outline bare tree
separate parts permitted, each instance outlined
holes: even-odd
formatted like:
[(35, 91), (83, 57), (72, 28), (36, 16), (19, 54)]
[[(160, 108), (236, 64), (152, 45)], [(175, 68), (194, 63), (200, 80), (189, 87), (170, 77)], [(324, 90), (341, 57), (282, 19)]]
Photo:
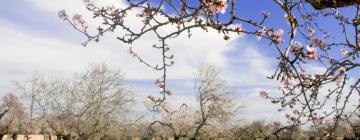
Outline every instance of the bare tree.
[(195, 85), (196, 90), (198, 94), (197, 96), (198, 108), (197, 115), (195, 125), (195, 131), (192, 137), (195, 138), (201, 135), (203, 128), (207, 126), (215, 127), (220, 128), (222, 124), (223, 124), (229, 121), (231, 117), (234, 117), (234, 115), (238, 110), (240, 106), (236, 102), (234, 94), (234, 89), (228, 85), (227, 81), (220, 78), (219, 71), (214, 66), (206, 65), (198, 69)]
[[(75, 125), (75, 129), (77, 129), (80, 139), (88, 139), (92, 135), (108, 127), (113, 120), (117, 120), (118, 118), (128, 107), (127, 105), (133, 100), (130, 95), (130, 92), (126, 88), (122, 81), (123, 77), (119, 70), (110, 70), (107, 66), (103, 65), (93, 65), (89, 70), (82, 74), (76, 76), (76, 80), (72, 82), (69, 88), (70, 90), (66, 98), (66, 107), (71, 114), (76, 116), (77, 120), (78, 118), (80, 123)], [(81, 125), (82, 121), (88, 125)]]
[[(33, 133), (38, 133), (40, 130), (55, 134), (64, 139), (73, 139), (86, 140), (90, 138), (101, 137), (104, 135), (110, 135), (110, 132), (119, 128), (114, 125), (121, 125), (121, 120), (130, 107), (134, 100), (130, 92), (124, 83), (123, 76), (119, 69), (111, 69), (104, 64), (92, 64), (85, 72), (77, 74), (72, 78), (67, 80), (55, 79), (46, 79), (40, 76), (35, 76), (30, 80), (23, 82), (18, 82), (18, 91), (25, 95), (25, 99), (30, 103), (29, 106), (30, 117), (31, 121), (36, 121), (37, 126), (32, 127)], [(117, 133), (111, 133), (111, 135), (118, 136)]]
[(225, 131), (230, 129), (230, 125), (227, 123), (231, 123), (233, 117), (237, 117), (236, 115), (241, 107), (237, 101), (234, 95), (234, 89), (224, 80), (220, 77), (219, 72), (214, 66), (209, 65), (205, 65), (199, 69), (195, 78), (196, 106), (192, 108), (193, 107), (183, 104), (176, 110), (172, 110), (167, 102), (163, 102), (160, 104), (163, 108), (161, 121), (155, 121), (150, 124), (150, 129), (153, 129), (153, 125), (158, 124), (165, 127), (170, 129), (175, 139), (181, 139), (179, 138), (189, 137), (192, 139), (203, 137), (217, 137), (217, 133), (224, 133)]
[(2, 102), (0, 108), (1, 112), (5, 112), (7, 113), (3, 115), (0, 121), (0, 138), (7, 134), (13, 134), (14, 138), (18, 134), (24, 133), (26, 131), (23, 124), (24, 124), (26, 116), (25, 111), (25, 109), (22, 103), (19, 99), (15, 94), (9, 93), (2, 98)]

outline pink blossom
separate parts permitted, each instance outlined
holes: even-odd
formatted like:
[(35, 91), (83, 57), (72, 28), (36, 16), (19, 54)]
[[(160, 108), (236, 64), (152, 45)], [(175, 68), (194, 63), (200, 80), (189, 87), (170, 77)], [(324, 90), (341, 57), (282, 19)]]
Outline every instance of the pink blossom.
[(281, 123), (277, 121), (276, 121), (274, 123), (274, 127), (278, 129), (279, 127), (280, 129)]
[(270, 12), (264, 11), (262, 13), (264, 17), (268, 18), (269, 16), (270, 18)]
[(327, 44), (326, 43), (325, 40), (317, 38), (316, 38), (312, 40), (312, 44), (316, 46), (323, 47)]
[(319, 117), (317, 120), (319, 124), (324, 124), (325, 123), (324, 118), (325, 117)]
[(257, 40), (259, 40), (264, 36), (265, 32), (265, 27), (261, 29), (256, 32), (256, 36)]
[(305, 76), (305, 71), (303, 70), (302, 69), (299, 73), (300, 78), (305, 79), (306, 75)]
[(133, 49), (133, 47), (130, 47), (128, 51), (128, 53), (134, 57), (137, 55)]
[(82, 20), (82, 15), (78, 14), (75, 14), (72, 19), (75, 23), (76, 24), (81, 24)]
[(58, 15), (61, 20), (61, 21), (65, 21), (68, 17), (68, 15), (67, 15), (65, 10), (60, 10), (59, 12), (58, 10)]
[(359, 33), (356, 37), (359, 42), (360, 40), (360, 35)]
[(224, 14), (226, 12), (226, 8), (228, 7), (226, 0), (218, 0), (214, 2), (213, 5), (211, 5), (210, 9), (212, 13), (220, 13)]
[(349, 55), (349, 51), (343, 48), (342, 50), (341, 48), (341, 54), (345, 56), (348, 56)]
[(300, 112), (298, 110), (294, 110), (293, 113), (296, 115), (300, 115)]
[(161, 82), (157, 83), (157, 85), (161, 91), (163, 91), (165, 87), (165, 86), (164, 82)]
[(302, 43), (298, 41), (295, 41), (292, 46), (297, 50), (303, 49), (302, 48)]
[(342, 77), (338, 75), (335, 76), (334, 77), (333, 75), (332, 80), (336, 82), (336, 85), (339, 85), (342, 80)]
[(233, 25), (235, 26), (234, 31), (238, 33), (239, 35), (240, 32), (244, 32), (245, 31), (244, 28), (243, 29), (241, 24), (236, 24), (238, 25)]
[(85, 4), (87, 4), (91, 3), (90, 0), (83, 0), (84, 5)]
[(84, 31), (85, 30), (86, 31), (88, 27), (88, 24), (85, 22), (84, 22), (80, 25), (82, 25)]
[(165, 87), (165, 83), (164, 82), (159, 80), (158, 78), (155, 83), (160, 89), (162, 91), (163, 91)]
[(339, 116), (341, 112), (341, 109), (336, 109), (336, 115)]
[(81, 25), (84, 31), (86, 31), (88, 27), (88, 25), (82, 17), (83, 16), (79, 14), (75, 14), (72, 19), (73, 20), (75, 25)]
[(310, 59), (315, 59), (316, 60), (317, 59), (316, 48), (314, 47), (307, 46), (307, 57)]
[(309, 36), (314, 36), (315, 34), (315, 30), (312, 28), (308, 28), (307, 30), (309, 34)]
[(214, 1), (212, 0), (203, 0), (205, 3), (210, 4)]
[(290, 116), (287, 112), (285, 115), (286, 118), (290, 118)]
[(301, 42), (297, 41), (295, 41), (291, 46), (291, 52), (295, 55), (296, 55), (301, 52), (301, 51), (303, 47)]
[(278, 31), (273, 32), (272, 36), (275, 38), (275, 42), (278, 44), (282, 43), (283, 41), (282, 37), (284, 32), (284, 30), (280, 28), (281, 29), (276, 30)]
[(290, 84), (291, 86), (291, 79), (290, 78), (286, 78), (283, 82), (283, 83), (285, 87), (289, 87)]
[(266, 91), (262, 90), (261, 92), (260, 90), (260, 96), (264, 98), (268, 98), (268, 93)]
[(293, 121), (291, 122), (296, 123), (296, 121), (297, 121), (295, 117), (290, 117), (290, 121)]
[(117, 10), (114, 5), (110, 5), (112, 6), (107, 6), (106, 8), (107, 12), (108, 12), (112, 15), (116, 15), (116, 12)]
[(334, 64), (334, 60), (335, 61), (333, 58), (329, 58), (329, 62), (330, 64)]
[(88, 8), (90, 10), (94, 10), (95, 8), (94, 4), (89, 0), (83, 0), (84, 5), (85, 3), (86, 8)]
[(346, 72), (346, 68), (342, 66), (340, 68), (339, 66), (339, 71), (341, 74), (345, 74)]

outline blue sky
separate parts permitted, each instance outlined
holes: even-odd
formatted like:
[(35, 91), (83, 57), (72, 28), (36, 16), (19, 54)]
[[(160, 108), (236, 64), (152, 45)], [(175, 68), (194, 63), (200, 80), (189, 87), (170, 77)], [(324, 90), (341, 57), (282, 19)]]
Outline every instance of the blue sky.
[[(80, 34), (73, 30), (70, 25), (60, 22), (57, 16), (57, 10), (66, 9), (70, 14), (81, 13), (86, 17), (90, 17), (82, 4), (82, 0), (6, 0), (0, 7), (0, 55), (0, 63), (2, 67), (0, 71), (0, 90), (2, 95), (13, 88), (12, 81), (25, 80), (35, 72), (46, 76), (66, 78), (75, 72), (81, 72), (90, 63), (104, 62), (113, 67), (121, 67), (131, 89), (136, 93), (135, 97), (139, 100), (137, 110), (144, 110), (142, 103), (146, 96), (158, 94), (158, 88), (153, 84), (159, 73), (152, 70), (140, 64), (126, 52), (128, 46), (119, 42), (111, 35), (104, 37), (100, 43), (91, 43), (86, 49), (79, 44), (85, 39)], [(214, 30), (207, 33), (200, 30), (193, 30), (193, 36), (190, 40), (184, 35), (168, 42), (171, 47), (171, 52), (175, 54), (175, 65), (169, 69), (169, 85), (174, 94), (170, 99), (175, 105), (184, 103), (194, 104), (195, 98), (193, 87), (193, 75), (201, 64), (209, 63), (215, 65), (222, 69), (222, 76), (238, 89), (236, 93), (239, 98), (239, 102), (247, 106), (243, 110), (244, 117), (250, 120), (257, 119), (277, 120), (279, 117), (284, 118), (282, 113), (276, 113), (277, 106), (270, 103), (259, 97), (259, 91), (265, 89), (274, 94), (278, 93), (276, 81), (266, 79), (274, 70), (275, 58), (274, 49), (268, 47), (268, 42), (257, 41), (254, 36), (240, 36), (232, 35), (231, 41), (225, 41)], [(263, 10), (271, 12), (271, 21), (266, 24), (275, 27), (286, 27), (284, 13), (277, 8), (272, 1), (256, 0), (243, 0), (239, 6), (239, 15), (243, 17), (260, 17)], [(154, 38), (149, 34), (133, 45), (135, 50), (144, 57), (154, 62), (158, 61), (158, 53), (147, 44), (152, 44)], [(102, 3), (106, 4), (123, 5), (118, 0), (103, 0)], [(333, 24), (323, 24), (324, 28), (333, 26)], [(317, 71), (319, 67), (314, 66), (312, 71)]]

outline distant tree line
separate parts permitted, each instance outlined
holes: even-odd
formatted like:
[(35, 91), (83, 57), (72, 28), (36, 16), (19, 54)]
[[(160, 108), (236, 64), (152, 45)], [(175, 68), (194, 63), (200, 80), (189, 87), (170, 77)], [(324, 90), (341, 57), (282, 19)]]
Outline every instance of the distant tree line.
[[(109, 140), (126, 139), (132, 137), (140, 137), (144, 139), (155, 137), (172, 137), (177, 140), (185, 138), (192, 139), (226, 138), (231, 139), (310, 139), (316, 136), (315, 131), (311, 129), (303, 129), (299, 126), (289, 125), (273, 122), (260, 120), (246, 123), (247, 118), (240, 117), (243, 106), (234, 95), (235, 91), (226, 80), (221, 78), (219, 70), (213, 66), (207, 65), (200, 67), (195, 76), (194, 83), (196, 102), (194, 106), (184, 104), (176, 108), (168, 102), (161, 102), (162, 109), (157, 110), (153, 105), (148, 106), (149, 110), (160, 116), (154, 119), (147, 119), (143, 116), (137, 116), (131, 113), (133, 110), (132, 106), (137, 103), (130, 88), (125, 85), (123, 74), (117, 69), (112, 69), (104, 64), (92, 64), (85, 72), (76, 74), (69, 79), (49, 78), (37, 75), (26, 81), (16, 82), (14, 91), (3, 96), (0, 105), (0, 137), (10, 135), (14, 138), (18, 135), (26, 135), (39, 134), (54, 135), (63, 140)], [(360, 137), (360, 116), (349, 121), (343, 121), (339, 124), (334, 136), (339, 136), (354, 139)], [(315, 128), (326, 135), (327, 129), (332, 126), (331, 121), (324, 120), (323, 126)]]

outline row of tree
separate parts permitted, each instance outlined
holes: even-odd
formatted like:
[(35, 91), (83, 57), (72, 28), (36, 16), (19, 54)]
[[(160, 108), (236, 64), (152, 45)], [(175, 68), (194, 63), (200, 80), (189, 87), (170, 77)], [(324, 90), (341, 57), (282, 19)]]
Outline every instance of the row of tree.
[[(132, 112), (132, 106), (137, 102), (129, 88), (125, 85), (123, 76), (119, 69), (111, 69), (104, 64), (96, 64), (90, 66), (88, 70), (83, 73), (75, 74), (72, 78), (67, 80), (59, 79), (51, 79), (36, 75), (29, 80), (16, 83), (16, 90), (4, 96), (1, 101), (0, 110), (0, 137), (9, 134), (15, 137), (19, 134), (46, 134), (55, 135), (60, 139), (68, 140), (107, 139), (122, 139), (134, 136), (148, 138), (155, 136), (172, 137), (176, 139), (185, 138), (190, 138), (192, 139), (217, 137), (251, 139), (261, 138), (268, 139), (297, 139), (316, 135), (311, 133), (312, 131), (305, 131), (298, 126), (284, 126), (277, 122), (273, 123), (262, 121), (257, 121), (250, 123), (243, 122), (239, 116), (242, 107), (234, 95), (234, 89), (226, 81), (221, 78), (217, 69), (212, 66), (204, 66), (199, 69), (195, 77), (196, 105), (192, 106), (184, 104), (177, 108), (169, 105), (165, 102), (162, 102), (160, 110), (150, 109), (160, 116), (152, 120), (141, 117), (136, 117)], [(340, 125), (336, 136), (360, 137), (360, 125), (354, 122), (360, 122), (356, 120), (351, 122), (344, 122)], [(319, 128), (322, 132), (326, 133), (328, 123), (324, 123), (323, 127)]]
[(10, 134), (51, 134), (56, 135), (65, 139), (81, 139), (83, 140), (99, 136), (98, 134), (115, 136), (119, 135), (118, 131), (122, 131), (123, 127), (120, 123), (123, 115), (125, 115), (134, 100), (129, 91), (124, 84), (123, 77), (119, 70), (110, 69), (104, 65), (92, 65), (89, 70), (83, 73), (74, 75), (72, 79), (68, 80), (54, 79), (47, 79), (37, 75), (32, 77), (30, 80), (16, 83), (16, 91), (3, 97), (1, 109), (5, 114), (1, 119), (1, 124), (0, 131), (1, 135)]

